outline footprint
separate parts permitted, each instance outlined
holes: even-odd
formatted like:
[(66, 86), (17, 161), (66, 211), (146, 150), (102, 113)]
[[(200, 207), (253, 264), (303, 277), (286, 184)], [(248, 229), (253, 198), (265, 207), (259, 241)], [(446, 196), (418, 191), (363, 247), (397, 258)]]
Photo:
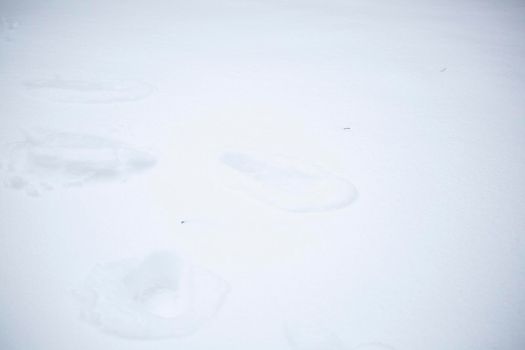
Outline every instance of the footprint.
[(235, 152), (226, 152), (220, 158), (220, 163), (225, 182), (230, 187), (245, 193), (261, 201), (275, 206), (284, 210), (296, 212), (310, 212), (334, 210), (347, 206), (357, 198), (357, 191), (353, 184), (326, 171), (313, 165), (306, 164), (284, 157), (263, 158)]
[(0, 36), (4, 38), (4, 40), (9, 41), (13, 41), (13, 33), (18, 29), (19, 25), (18, 21), (15, 20), (10, 18), (5, 17), (1, 16), (3, 17), (0, 17)]
[(5, 150), (4, 165), (0, 172), (5, 187), (26, 191), (29, 195), (37, 195), (43, 190), (51, 190), (56, 187), (81, 186), (85, 184), (100, 181), (124, 181), (128, 176), (142, 172), (154, 166), (156, 162), (155, 158), (147, 153), (136, 150), (120, 142), (89, 135), (59, 132), (39, 129), (34, 129), (26, 132), (26, 139), (20, 142), (8, 144)]
[(177, 337), (188, 335), (196, 331), (214, 316), (221, 306), (229, 290), (227, 283), (209, 271), (185, 262), (171, 252), (157, 252), (148, 256), (143, 260), (130, 259), (97, 266), (86, 279), (84, 287), (74, 293), (80, 303), (82, 319), (103, 331), (120, 337), (149, 339)]
[(56, 77), (52, 79), (31, 80), (23, 82), (23, 86), (28, 95), (35, 98), (59, 102), (82, 103), (90, 104), (123, 102), (140, 100), (146, 97), (152, 93), (153, 89), (150, 85), (142, 82), (131, 80), (96, 81), (74, 80), (66, 80)]

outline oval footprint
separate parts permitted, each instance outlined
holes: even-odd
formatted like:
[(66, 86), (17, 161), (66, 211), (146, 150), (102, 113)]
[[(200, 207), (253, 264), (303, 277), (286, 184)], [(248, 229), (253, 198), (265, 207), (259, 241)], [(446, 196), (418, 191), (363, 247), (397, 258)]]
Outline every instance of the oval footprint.
[(302, 212), (329, 211), (347, 206), (357, 198), (357, 190), (350, 182), (316, 166), (302, 163), (285, 157), (259, 157), (237, 152), (228, 152), (221, 155), (220, 159), (225, 181), (229, 187), (239, 190), (259, 200), (287, 211)]
[(149, 154), (117, 141), (96, 136), (37, 129), (26, 130), (26, 136), (25, 140), (7, 145), (3, 159), (4, 165), (2, 171), (4, 186), (14, 189), (22, 189), (32, 195), (38, 195), (41, 190), (50, 190), (56, 187), (81, 186), (87, 183), (101, 181), (124, 181), (128, 176), (142, 172), (154, 166), (156, 162), (155, 158)]
[(80, 303), (82, 318), (102, 331), (121, 337), (146, 339), (178, 337), (193, 333), (213, 317), (222, 304), (229, 290), (228, 284), (220, 278), (207, 270), (187, 263), (171, 252), (156, 252), (142, 260), (132, 259), (114, 262), (95, 267), (80, 290), (74, 292)]
[(103, 80), (99, 81), (93, 80), (66, 80), (57, 78), (45, 79), (30, 80), (23, 82), (23, 86), (28, 95), (35, 98), (58, 102), (81, 103), (110, 103), (132, 101), (143, 99), (152, 93), (153, 89), (150, 85), (139, 81), (129, 80)]
[(320, 326), (316, 323), (303, 321), (300, 324), (296, 323), (291, 325), (289, 323), (285, 328), (285, 336), (291, 349), (296, 350), (346, 350), (345, 346), (336, 334), (325, 328)]

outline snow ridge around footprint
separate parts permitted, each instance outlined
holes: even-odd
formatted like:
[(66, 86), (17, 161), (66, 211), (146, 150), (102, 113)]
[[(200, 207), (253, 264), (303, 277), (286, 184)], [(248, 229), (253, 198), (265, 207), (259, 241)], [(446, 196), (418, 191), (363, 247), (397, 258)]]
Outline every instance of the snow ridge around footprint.
[(25, 140), (18, 142), (7, 144), (4, 151), (0, 173), (4, 186), (13, 189), (24, 190), (31, 195), (38, 195), (43, 190), (51, 190), (58, 187), (81, 186), (85, 184), (100, 181), (123, 181), (130, 175), (140, 173), (154, 166), (157, 160), (151, 155), (145, 152), (137, 150), (121, 142), (96, 136), (37, 129), (27, 130)]
[(103, 331), (114, 335), (128, 338), (147, 339), (179, 337), (191, 334), (210, 321), (222, 305), (229, 290), (229, 284), (206, 269), (187, 263), (172, 252), (163, 251), (153, 253), (143, 259), (129, 259), (97, 266), (88, 276), (82, 288), (73, 292), (80, 304), (82, 319)]
[(22, 85), (25, 91), (29, 96), (40, 99), (58, 102), (94, 104), (101, 103), (111, 103), (136, 101), (145, 98), (153, 92), (153, 88), (149, 85), (140, 81), (130, 80), (66, 80), (56, 77), (52, 79), (40, 79), (24, 81)]
[(309, 212), (328, 211), (342, 208), (352, 203), (357, 197), (357, 190), (350, 182), (314, 165), (306, 164), (290, 158), (280, 156), (276, 157), (258, 156), (235, 152), (225, 152), (220, 157), (220, 171), (227, 186), (249, 195), (259, 200), (284, 210), (295, 212)]

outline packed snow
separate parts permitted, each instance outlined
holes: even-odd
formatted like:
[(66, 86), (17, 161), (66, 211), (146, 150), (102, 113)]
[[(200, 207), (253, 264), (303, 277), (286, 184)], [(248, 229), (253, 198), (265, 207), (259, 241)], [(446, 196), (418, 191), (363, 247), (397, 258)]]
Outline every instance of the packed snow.
[[(357, 197), (357, 192), (354, 186), (350, 183), (314, 166), (303, 164), (285, 157), (272, 157), (268, 159), (260, 158), (240, 153), (230, 152), (223, 154), (220, 159), (222, 165), (232, 171), (225, 177), (224, 183), (231, 183), (230, 186), (285, 210), (301, 212), (321, 211), (337, 209), (348, 205)], [(229, 174), (231, 179), (226, 178)]]

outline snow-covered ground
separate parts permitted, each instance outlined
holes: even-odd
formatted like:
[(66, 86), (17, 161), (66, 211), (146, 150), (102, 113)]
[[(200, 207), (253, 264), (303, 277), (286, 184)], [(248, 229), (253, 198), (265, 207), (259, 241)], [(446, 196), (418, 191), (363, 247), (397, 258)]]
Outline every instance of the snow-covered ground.
[(325, 0), (67, 1), (5, 0), (0, 3), (0, 350), (124, 349), (245, 350), (519, 350), (525, 348), (525, 40), (525, 5), (524, 1), (466, 0)]

